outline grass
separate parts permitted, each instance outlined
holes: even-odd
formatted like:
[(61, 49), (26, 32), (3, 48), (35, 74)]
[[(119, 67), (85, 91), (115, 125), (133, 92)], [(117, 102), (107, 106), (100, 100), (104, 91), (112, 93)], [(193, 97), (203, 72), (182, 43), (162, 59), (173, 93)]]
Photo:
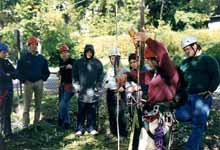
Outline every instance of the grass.
[[(104, 129), (108, 128), (108, 124), (107, 126), (106, 123), (100, 122), (101, 125), (100, 130), (101, 128), (100, 134), (96, 136), (86, 135), (77, 138), (74, 134), (77, 110), (76, 107), (77, 102), (76, 98), (72, 98), (71, 103), (71, 110), (72, 122), (70, 130), (63, 130), (57, 126), (58, 100), (57, 96), (49, 95), (42, 100), (42, 118), (38, 125), (31, 125), (29, 128), (18, 131), (16, 131), (14, 135), (9, 138), (5, 139), (7, 146), (7, 150), (117, 150), (117, 140), (113, 139), (106, 138)], [(219, 127), (220, 121), (220, 111), (218, 106), (215, 103), (210, 115), (208, 128), (204, 140), (203, 149), (211, 149), (220, 148), (220, 131)], [(179, 123), (177, 129), (178, 127), (178, 132), (175, 132), (174, 145), (173, 150), (182, 150), (184, 143), (189, 135), (190, 131), (190, 125)], [(21, 111), (17, 108), (13, 114), (13, 119), (17, 124), (21, 123)], [(129, 141), (125, 140), (126, 141), (121, 142), (121, 150), (127, 150)], [(104, 121), (108, 119), (104, 119), (105, 118), (106, 114), (102, 115)], [(33, 109), (31, 115), (31, 120), (33, 120)], [(219, 104), (217, 100), (214, 101)], [(19, 104), (15, 106), (20, 106)]]

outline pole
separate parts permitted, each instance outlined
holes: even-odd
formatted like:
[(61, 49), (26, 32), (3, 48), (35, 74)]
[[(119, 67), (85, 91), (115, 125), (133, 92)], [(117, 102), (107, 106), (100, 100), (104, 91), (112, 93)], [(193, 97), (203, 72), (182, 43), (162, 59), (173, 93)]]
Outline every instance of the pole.
[[(137, 55), (138, 64), (137, 73), (137, 84), (140, 85), (140, 71), (141, 69), (144, 65), (144, 54), (145, 42), (139, 42), (136, 47)], [(133, 117), (131, 131), (129, 145), (128, 150), (132, 150), (133, 148), (133, 140), (134, 136), (135, 128), (139, 126), (138, 123), (138, 118), (137, 109), (136, 107), (134, 111), (134, 115)], [(141, 0), (140, 3), (140, 32), (142, 32), (145, 27), (144, 15), (145, 5), (145, 0)], [(139, 103), (141, 96), (140, 98), (140, 93), (138, 90), (137, 95), (137, 108)], [(131, 37), (132, 36), (131, 34), (133, 33), (130, 33)]]
[[(118, 141), (117, 143), (118, 147), (118, 150), (120, 150), (120, 138), (119, 123), (119, 103), (120, 97), (118, 92), (117, 94), (117, 99), (116, 97), (117, 101), (116, 112), (116, 116), (117, 132), (117, 137)], [(118, 47), (118, 41), (117, 43), (118, 39), (118, 0), (116, 0), (115, 9), (115, 20), (116, 24), (115, 28), (116, 32), (116, 41), (115, 43), (117, 49)], [(119, 63), (119, 56), (115, 56), (114, 71), (115, 69), (114, 73), (115, 71), (115, 76), (116, 78), (117, 74)]]

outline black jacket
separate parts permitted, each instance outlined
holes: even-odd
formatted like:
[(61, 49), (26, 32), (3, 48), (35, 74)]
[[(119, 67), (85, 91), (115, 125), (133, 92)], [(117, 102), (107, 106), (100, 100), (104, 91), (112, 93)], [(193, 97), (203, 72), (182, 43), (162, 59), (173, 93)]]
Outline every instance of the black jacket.
[[(59, 67), (59, 73), (61, 77), (61, 83), (64, 84), (68, 84), (68, 83), (72, 84), (72, 77), (73, 67), (75, 60), (75, 59), (70, 58), (68, 59), (65, 61), (64, 62), (61, 58), (60, 60)], [(71, 66), (72, 64), (72, 69), (67, 69), (66, 66), (70, 64)]]
[(12, 79), (15, 79), (17, 77), (17, 73), (15, 69), (11, 63), (6, 59), (1, 59), (0, 57), (0, 88), (12, 88)]
[(73, 68), (74, 71), (73, 72), (74, 81), (79, 83), (80, 85), (80, 87), (79, 100), (86, 103), (90, 103), (95, 102), (97, 101), (97, 97), (95, 95), (95, 89), (97, 88), (101, 88), (102, 83), (103, 79), (103, 66), (102, 64), (97, 58), (93, 57), (90, 59), (88, 59), (84, 56), (83, 56), (75, 62), (75, 64)]

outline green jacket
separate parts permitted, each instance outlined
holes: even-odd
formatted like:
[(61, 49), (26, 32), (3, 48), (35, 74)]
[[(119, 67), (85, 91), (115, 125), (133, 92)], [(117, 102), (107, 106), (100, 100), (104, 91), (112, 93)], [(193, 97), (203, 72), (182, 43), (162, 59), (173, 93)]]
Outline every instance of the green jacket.
[(219, 65), (216, 60), (212, 57), (207, 55), (203, 55), (202, 53), (202, 55), (195, 57), (191, 57), (184, 60), (183, 61), (180, 66), (180, 68), (183, 72), (184, 74), (184, 78), (187, 82), (187, 89), (186, 89), (190, 94), (203, 92), (205, 91), (209, 91), (214, 92), (218, 86), (220, 82), (220, 72)]

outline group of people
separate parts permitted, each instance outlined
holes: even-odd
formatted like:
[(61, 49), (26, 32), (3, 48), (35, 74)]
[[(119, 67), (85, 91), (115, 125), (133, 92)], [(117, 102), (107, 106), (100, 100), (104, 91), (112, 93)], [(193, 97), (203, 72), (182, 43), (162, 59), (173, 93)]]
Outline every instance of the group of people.
[(27, 42), (29, 47), (29, 51), (19, 59), (17, 65), (16, 69), (11, 62), (7, 58), (9, 48), (7, 44), (2, 42), (0, 44), (0, 98), (1, 96), (0, 103), (0, 130), (2, 135), (7, 136), (12, 134), (11, 125), (11, 117), (10, 119), (12, 108), (13, 90), (13, 86), (12, 79), (19, 79), (24, 85), (24, 99), (23, 122), (23, 126), (27, 128), (30, 120), (29, 117), (29, 113), (33, 94), (34, 94), (35, 110), (34, 123), (38, 123), (40, 116), (40, 111), (41, 101), (43, 93), (43, 81), (46, 81), (50, 74), (47, 60), (40, 54), (39, 54), (37, 50), (39, 41), (37, 37), (30, 37)]
[[(175, 108), (174, 115), (177, 121), (190, 122), (192, 126), (192, 132), (185, 146), (185, 150), (199, 150), (202, 143), (202, 138), (207, 126), (206, 126), (212, 102), (212, 94), (218, 86), (220, 81), (220, 70), (219, 65), (213, 57), (206, 55), (201, 52), (201, 47), (195, 37), (190, 36), (182, 39), (181, 46), (185, 53), (186, 57), (178, 68), (172, 61), (164, 44), (149, 37), (148, 33), (142, 32), (135, 33), (133, 41), (137, 43), (140, 42), (145, 42), (144, 57), (146, 65), (140, 67), (139, 61), (140, 57), (137, 52), (130, 54), (128, 59), (130, 69), (123, 66), (120, 60), (120, 54), (119, 49), (115, 48), (111, 49), (109, 53), (109, 65), (105, 72), (103, 66), (100, 60), (95, 57), (95, 50), (93, 45), (89, 44), (85, 44), (83, 56), (78, 59), (71, 58), (69, 46), (65, 44), (59, 45), (60, 59), (58, 76), (60, 80), (59, 93), (59, 102), (58, 125), (67, 130), (70, 126), (69, 106), (71, 98), (74, 94), (78, 96), (78, 109), (75, 135), (80, 136), (87, 132), (93, 135), (98, 134), (96, 122), (97, 118), (98, 105), (103, 97), (100, 92), (105, 89), (110, 131), (113, 136), (117, 136), (119, 130), (120, 137), (127, 138), (128, 134), (126, 116), (128, 93), (128, 87), (136, 86), (132, 92), (142, 91), (142, 98), (146, 100), (143, 105), (147, 105), (152, 106), (161, 102), (172, 102), (177, 96), (183, 99), (182, 105)], [(29, 47), (29, 51), (19, 59), (16, 69), (6, 58), (9, 49), (7, 44), (0, 42), (0, 130), (2, 134), (6, 136), (11, 134), (10, 116), (12, 107), (13, 91), (12, 79), (18, 78), (24, 85), (24, 100), (23, 123), (25, 129), (29, 124), (29, 113), (33, 94), (34, 94), (35, 106), (34, 124), (38, 123), (40, 116), (40, 109), (43, 92), (43, 81), (46, 81), (50, 74), (47, 61), (42, 55), (38, 53), (37, 48), (39, 41), (37, 37), (30, 37), (27, 42)], [(129, 106), (130, 117), (134, 118), (134, 108), (138, 111), (139, 128), (134, 135), (134, 140), (133, 149), (141, 149), (139, 139), (140, 133), (143, 126), (142, 120), (144, 108), (140, 107), (135, 108), (133, 104)], [(117, 111), (117, 105), (119, 105), (119, 109)], [(181, 85), (184, 80), (184, 86)]]
[[(142, 91), (142, 98), (146, 99), (146, 105), (154, 105), (161, 102), (170, 102), (176, 99), (182, 104), (176, 104), (174, 115), (176, 120), (186, 122), (190, 122), (192, 126), (192, 132), (185, 146), (185, 150), (199, 150), (201, 146), (203, 134), (207, 127), (206, 125), (211, 107), (212, 99), (211, 95), (216, 89), (220, 82), (220, 70), (219, 65), (216, 60), (212, 57), (202, 53), (201, 48), (196, 38), (192, 36), (184, 38), (181, 42), (181, 46), (184, 51), (186, 56), (181, 65), (177, 67), (172, 61), (164, 44), (151, 38), (144, 32), (137, 32), (134, 37), (134, 42), (145, 42), (147, 45), (144, 50), (144, 57), (146, 64), (140, 68), (138, 61), (140, 60), (137, 53), (130, 54), (128, 59), (130, 69), (125, 67), (121, 62), (119, 49), (115, 48), (111, 49), (109, 53), (109, 64), (106, 71), (103, 71), (102, 63), (94, 56), (95, 53), (93, 45), (87, 44), (84, 49), (84, 55), (73, 63), (72, 70), (72, 77), (75, 86), (72, 87), (77, 94), (78, 92), (78, 109), (76, 131), (75, 135), (80, 136), (87, 132), (93, 135), (98, 133), (96, 126), (96, 116), (98, 104), (100, 101), (100, 90), (104, 88), (105, 89), (110, 131), (113, 136), (117, 136), (117, 130), (118, 128), (120, 137), (127, 138), (128, 134), (126, 117), (126, 113), (128, 94), (127, 90), (130, 86), (139, 84), (140, 88), (134, 88)], [(133, 149), (141, 149), (139, 140), (140, 130), (135, 135)], [(137, 108), (140, 128), (142, 128), (143, 126), (142, 122), (143, 112), (142, 108)], [(134, 106), (129, 106), (130, 115), (132, 119), (134, 114), (133, 115)], [(119, 109), (117, 110), (117, 105), (119, 105)], [(117, 116), (117, 112), (118, 110), (118, 119)], [(117, 124), (117, 118), (118, 120), (118, 127)]]

